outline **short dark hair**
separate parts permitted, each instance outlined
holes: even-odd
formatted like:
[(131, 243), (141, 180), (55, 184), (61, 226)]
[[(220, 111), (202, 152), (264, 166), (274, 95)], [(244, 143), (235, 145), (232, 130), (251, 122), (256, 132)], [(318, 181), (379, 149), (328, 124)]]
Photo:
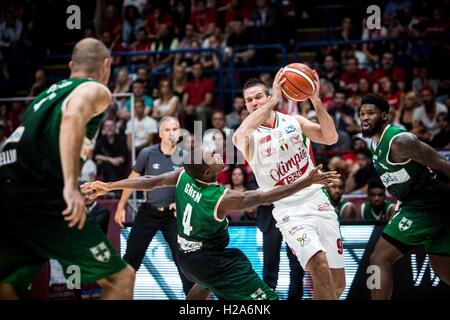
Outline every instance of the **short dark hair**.
[(145, 81), (138, 79), (133, 82), (133, 87), (134, 85), (135, 84), (142, 84), (140, 85), (145, 86), (144, 82)]
[(368, 186), (368, 191), (370, 191), (372, 189), (383, 189), (385, 191), (386, 188), (385, 187), (380, 179), (377, 179), (369, 181)]
[(266, 94), (269, 95), (269, 90), (265, 84), (264, 82), (257, 78), (251, 78), (247, 80), (244, 85), (243, 90), (244, 91), (249, 88), (252, 87), (259, 85), (263, 86), (265, 89)]
[[(207, 168), (208, 166), (204, 161), (202, 148), (198, 147), (196, 147), (185, 152), (183, 156), (183, 163), (184, 169), (189, 176), (196, 179), (200, 179)], [(195, 160), (199, 160), (197, 159), (201, 159), (201, 163), (195, 163)]]
[(387, 100), (380, 96), (375, 94), (367, 94), (362, 98), (361, 102), (361, 106), (365, 104), (370, 104), (374, 105), (382, 112), (389, 112), (389, 104)]

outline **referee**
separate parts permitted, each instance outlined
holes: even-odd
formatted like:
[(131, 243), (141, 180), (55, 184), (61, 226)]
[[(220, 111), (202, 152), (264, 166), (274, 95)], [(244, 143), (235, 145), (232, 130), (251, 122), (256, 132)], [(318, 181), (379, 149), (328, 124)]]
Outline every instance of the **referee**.
[[(127, 262), (137, 271), (140, 266), (146, 251), (152, 239), (158, 230), (161, 230), (165, 239), (169, 245), (183, 285), (183, 289), (186, 295), (194, 284), (186, 279), (178, 267), (178, 262), (176, 257), (177, 247), (177, 227), (174, 208), (175, 198), (175, 187), (165, 187), (156, 189), (146, 193), (145, 202), (140, 205), (136, 216), (128, 239), (126, 252), (123, 258)], [(139, 154), (129, 176), (130, 178), (145, 175), (158, 175), (175, 170), (179, 167), (172, 162), (171, 156), (174, 152), (178, 152), (176, 144), (179, 138), (179, 123), (177, 119), (173, 117), (164, 117), (160, 122), (159, 135), (162, 143), (144, 148)], [(123, 190), (117, 209), (115, 216), (115, 222), (123, 228), (125, 220), (125, 207), (133, 190)]]

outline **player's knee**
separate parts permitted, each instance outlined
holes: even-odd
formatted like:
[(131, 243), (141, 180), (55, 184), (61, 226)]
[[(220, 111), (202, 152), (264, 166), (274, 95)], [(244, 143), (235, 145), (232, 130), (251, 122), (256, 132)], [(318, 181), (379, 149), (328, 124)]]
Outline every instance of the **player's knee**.
[(19, 298), (16, 293), (12, 285), (10, 284), (0, 284), (0, 300), (19, 300)]
[(370, 261), (371, 265), (374, 265), (378, 266), (382, 265), (393, 264), (394, 260), (393, 258), (383, 253), (378, 250), (375, 250), (370, 256)]

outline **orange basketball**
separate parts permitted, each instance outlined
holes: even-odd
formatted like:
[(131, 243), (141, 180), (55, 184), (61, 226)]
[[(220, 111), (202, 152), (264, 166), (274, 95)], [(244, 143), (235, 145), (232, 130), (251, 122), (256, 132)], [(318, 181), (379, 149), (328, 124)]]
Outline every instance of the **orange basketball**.
[(313, 81), (314, 78), (312, 70), (306, 65), (301, 63), (292, 63), (284, 67), (284, 75), (287, 80), (283, 84), (281, 89), (284, 96), (288, 99), (296, 101), (303, 101), (309, 98), (315, 91), (315, 85)]

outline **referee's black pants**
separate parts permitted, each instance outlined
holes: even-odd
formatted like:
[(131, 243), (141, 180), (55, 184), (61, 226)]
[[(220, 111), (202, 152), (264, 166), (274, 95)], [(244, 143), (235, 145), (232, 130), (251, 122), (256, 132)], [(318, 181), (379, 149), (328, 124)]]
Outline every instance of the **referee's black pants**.
[(168, 211), (161, 212), (159, 211), (148, 203), (143, 203), (139, 208), (132, 227), (127, 243), (126, 251), (123, 259), (134, 268), (137, 272), (141, 264), (147, 249), (151, 241), (158, 230), (161, 230), (165, 240), (169, 245), (174, 263), (177, 267), (183, 286), (183, 292), (187, 295), (194, 283), (188, 280), (180, 270), (177, 255), (177, 228), (176, 219), (173, 214), (173, 211)]

